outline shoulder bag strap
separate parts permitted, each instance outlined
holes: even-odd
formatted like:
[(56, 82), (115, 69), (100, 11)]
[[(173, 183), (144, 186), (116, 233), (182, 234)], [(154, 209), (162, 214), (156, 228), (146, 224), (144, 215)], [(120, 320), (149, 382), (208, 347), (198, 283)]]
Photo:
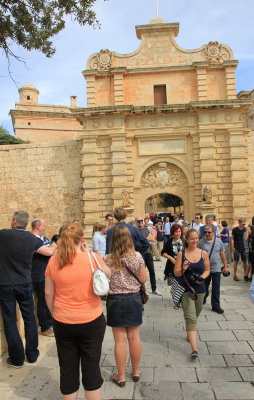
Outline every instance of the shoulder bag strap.
[(92, 251), (91, 253), (92, 255), (98, 267), (98, 268), (102, 270), (101, 266), (96, 256)]
[(216, 239), (216, 238), (215, 236), (212, 247), (209, 254), (209, 260), (210, 260), (214, 247)]
[(91, 258), (91, 253), (89, 252), (87, 252), (90, 264), (90, 269), (91, 267), (92, 274), (94, 274), (94, 269), (93, 264)]
[(125, 266), (125, 267), (130, 274), (141, 284), (142, 284), (135, 274), (132, 272), (128, 266)]

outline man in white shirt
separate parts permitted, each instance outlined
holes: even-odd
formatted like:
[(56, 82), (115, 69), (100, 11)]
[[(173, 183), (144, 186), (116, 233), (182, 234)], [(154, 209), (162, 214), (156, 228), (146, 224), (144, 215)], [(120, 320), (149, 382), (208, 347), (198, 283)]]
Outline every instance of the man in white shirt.
[(199, 235), (199, 233), (200, 227), (205, 225), (202, 222), (202, 218), (203, 218), (201, 214), (199, 213), (197, 213), (194, 220), (191, 225), (190, 228), (192, 229), (196, 229)]

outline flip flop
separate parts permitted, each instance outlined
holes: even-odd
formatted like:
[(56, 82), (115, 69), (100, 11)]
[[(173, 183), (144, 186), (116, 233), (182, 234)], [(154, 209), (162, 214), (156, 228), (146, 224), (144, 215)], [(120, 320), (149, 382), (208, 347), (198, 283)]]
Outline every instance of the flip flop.
[(114, 375), (112, 378), (112, 382), (119, 386), (120, 387), (124, 387), (126, 385), (126, 381), (125, 380), (121, 380), (117, 379)]
[(236, 276), (233, 277), (234, 281), (240, 281), (238, 277)]

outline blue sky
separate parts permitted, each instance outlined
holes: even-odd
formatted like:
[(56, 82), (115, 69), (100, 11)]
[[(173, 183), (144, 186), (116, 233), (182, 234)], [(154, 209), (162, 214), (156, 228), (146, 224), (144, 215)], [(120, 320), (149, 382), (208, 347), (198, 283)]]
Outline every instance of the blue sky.
[[(150, 20), (156, 16), (156, 0), (97, 0), (94, 7), (101, 24), (101, 29), (94, 29), (90, 27), (82, 27), (68, 19), (66, 29), (53, 39), (57, 52), (51, 60), (36, 51), (28, 52), (20, 47), (12, 45), (13, 52), (25, 60), (26, 64), (12, 60), (10, 68), (15, 83), (9, 78), (7, 64), (3, 54), (1, 54), (0, 73), (0, 123), (7, 129), (12, 132), (11, 120), (8, 114), (10, 109), (15, 108), (15, 104), (19, 99), (18, 88), (26, 83), (33, 83), (40, 91), (39, 102), (43, 104), (70, 105), (70, 95), (78, 95), (78, 106), (86, 106), (86, 96), (85, 81), (81, 73), (86, 67), (86, 62), (91, 54), (105, 48), (121, 53), (128, 53), (138, 49), (140, 42), (135, 35), (135, 25), (147, 24)], [(213, 40), (229, 45), (232, 49), (235, 57), (239, 62), (236, 74), (237, 91), (254, 89), (254, 30), (253, 26), (254, 0), (159, 0), (159, 16), (167, 22), (179, 22), (181, 27), (176, 41), (182, 47), (188, 49), (194, 49)]]

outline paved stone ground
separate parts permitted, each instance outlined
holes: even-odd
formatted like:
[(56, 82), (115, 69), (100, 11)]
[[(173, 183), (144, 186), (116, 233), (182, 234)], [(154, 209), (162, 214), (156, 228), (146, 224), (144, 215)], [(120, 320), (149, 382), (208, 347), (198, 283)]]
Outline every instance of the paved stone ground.
[[(182, 310), (173, 310), (168, 287), (163, 283), (162, 276), (164, 262), (155, 262), (159, 290), (163, 291), (163, 297), (151, 296), (149, 301), (145, 307), (144, 320), (142, 328), (143, 355), (142, 364), (142, 374), (140, 382), (134, 384), (131, 379), (129, 361), (128, 362), (126, 388), (120, 388), (110, 382), (110, 378), (114, 371), (113, 339), (111, 329), (107, 328), (101, 362), (102, 370), (105, 381), (103, 388), (103, 399), (134, 400), (232, 400), (254, 400), (254, 307), (248, 299), (248, 285), (241, 282), (234, 282), (231, 276), (223, 279), (221, 294), (221, 305), (225, 311), (224, 315), (219, 315), (213, 312), (208, 304), (204, 306), (198, 325), (199, 348), (200, 358), (194, 361), (190, 359), (190, 347), (186, 339)], [(28, 363), (20, 370), (7, 366), (5, 357), (0, 366), (0, 400), (58, 400), (62, 398), (59, 389), (59, 371), (54, 339), (40, 336), (40, 350), (41, 354), (36, 364), (32, 366)], [(84, 391), (80, 388), (79, 399), (84, 398)]]

